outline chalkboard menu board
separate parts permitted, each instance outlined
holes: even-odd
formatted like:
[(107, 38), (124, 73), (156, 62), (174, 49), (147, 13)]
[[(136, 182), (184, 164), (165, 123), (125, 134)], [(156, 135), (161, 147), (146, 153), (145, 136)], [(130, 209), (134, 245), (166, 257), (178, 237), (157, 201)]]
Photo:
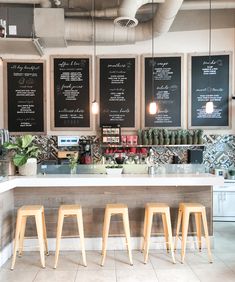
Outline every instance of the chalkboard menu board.
[(7, 99), (6, 97), (7, 108), (6, 125), (9, 131), (16, 134), (21, 132), (43, 133), (45, 130), (44, 102), (44, 63), (41, 61), (7, 61), (4, 68), (6, 72), (5, 79), (6, 91)]
[(52, 109), (53, 114), (52, 121), (53, 122), (52, 127), (56, 130), (70, 130), (73, 128), (81, 128), (86, 129), (90, 128), (90, 61), (89, 57), (52, 57), (52, 63), (53, 89), (52, 89), (54, 109)]
[(127, 57), (117, 58), (100, 58), (99, 63), (99, 84), (100, 106), (100, 126), (107, 125), (119, 125), (123, 128), (135, 128), (135, 104), (136, 82), (136, 58), (132, 57), (126, 58)]
[[(144, 84), (144, 103), (145, 107), (144, 111), (145, 121), (144, 127), (162, 127), (177, 128), (181, 127), (181, 95), (182, 91), (181, 80), (181, 66), (182, 56), (177, 56), (173, 57), (154, 57), (154, 61), (152, 57), (144, 57), (143, 64), (144, 76), (143, 74)], [(157, 102), (158, 109), (157, 113), (154, 115), (149, 114), (149, 105), (153, 100)]]
[[(230, 95), (229, 76), (229, 63), (230, 59), (229, 53), (225, 55), (211, 55), (211, 61), (209, 56), (191, 56), (191, 77), (190, 92), (191, 98), (189, 107), (191, 115), (189, 115), (189, 127), (229, 127), (229, 99)], [(205, 106), (210, 99), (214, 104), (214, 109), (213, 113), (209, 114), (206, 113)]]

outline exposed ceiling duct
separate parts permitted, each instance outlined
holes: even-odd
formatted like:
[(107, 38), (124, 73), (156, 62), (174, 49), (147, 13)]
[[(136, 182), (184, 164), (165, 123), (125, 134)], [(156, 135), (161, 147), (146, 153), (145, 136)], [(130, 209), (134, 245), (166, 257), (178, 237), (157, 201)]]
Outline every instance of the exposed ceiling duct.
[(0, 0), (0, 3), (15, 4), (30, 4), (35, 5), (33, 4), (38, 4), (43, 8), (49, 8), (51, 7), (51, 3), (50, 0)]
[[(133, 43), (136, 41), (146, 40), (151, 38), (152, 34), (151, 30), (152, 26), (151, 22), (143, 23), (139, 23), (135, 29), (124, 28), (114, 25), (112, 21), (102, 20), (96, 20), (96, 41), (102, 43)], [(154, 17), (154, 36), (158, 36), (168, 31), (172, 23), (182, 4), (183, 0), (167, 0), (163, 3), (160, 3), (156, 13)], [(66, 40), (85, 42), (91, 42), (93, 37), (93, 30), (91, 21), (87, 19), (77, 19), (65, 18), (65, 36)], [(131, 11), (132, 15), (136, 14), (138, 8), (135, 4), (135, 10)]]

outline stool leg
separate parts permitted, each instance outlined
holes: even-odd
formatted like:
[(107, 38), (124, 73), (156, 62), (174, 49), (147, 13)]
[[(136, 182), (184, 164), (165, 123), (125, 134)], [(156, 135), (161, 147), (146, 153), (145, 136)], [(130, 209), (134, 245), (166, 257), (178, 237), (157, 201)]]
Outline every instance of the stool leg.
[(147, 219), (147, 206), (145, 209), (144, 223), (143, 234), (143, 238), (141, 251), (142, 253), (145, 249), (145, 243), (146, 233)]
[(42, 214), (43, 229), (43, 236), (44, 240), (45, 252), (47, 256), (49, 255), (48, 248), (47, 237), (46, 226), (45, 219), (45, 215), (44, 210)]
[(128, 210), (126, 210), (123, 214), (123, 221), (125, 234), (126, 238), (127, 248), (129, 256), (130, 264), (133, 265), (132, 255), (131, 250), (130, 233), (129, 219), (128, 214)]
[(146, 234), (145, 241), (146, 239), (144, 254), (144, 262), (146, 265), (148, 258), (149, 249), (150, 241), (151, 231), (152, 227), (153, 213), (150, 211), (148, 211), (147, 220)]
[(201, 252), (202, 245), (201, 244), (201, 214), (199, 213), (195, 213), (195, 214), (196, 230), (198, 243), (199, 251)]
[(170, 250), (169, 245), (170, 247), (169, 241), (168, 234), (169, 236), (168, 231), (166, 219), (166, 215), (163, 213), (162, 212), (162, 217), (163, 227), (165, 239), (167, 252), (169, 252), (169, 248)]
[(18, 211), (17, 216), (16, 228), (15, 235), (15, 240), (14, 245), (13, 256), (12, 261), (11, 270), (13, 270), (15, 265), (16, 257), (17, 252), (19, 243), (20, 230), (22, 217), (19, 213)]
[(212, 259), (211, 251), (210, 246), (210, 241), (209, 236), (207, 223), (206, 212), (205, 207), (202, 212), (202, 218), (204, 230), (206, 242), (208, 253), (209, 262), (211, 263), (213, 262)]
[(168, 230), (168, 244), (170, 247), (173, 263), (176, 263), (174, 253), (173, 241), (172, 234), (172, 230), (171, 223), (170, 214), (169, 210), (168, 210), (165, 215), (166, 225), (166, 226)]
[(182, 213), (181, 209), (179, 209), (178, 214), (177, 225), (176, 230), (175, 241), (174, 246), (174, 250), (176, 250), (177, 246), (177, 242), (179, 237), (179, 233), (181, 225), (182, 217)]
[(36, 223), (37, 232), (38, 236), (40, 251), (41, 263), (43, 268), (45, 268), (45, 264), (44, 247), (43, 230), (42, 213), (38, 213), (35, 217)]
[(26, 222), (27, 220), (27, 216), (22, 216), (21, 225), (20, 235), (19, 244), (19, 250), (18, 255), (21, 256), (22, 256), (23, 252), (23, 245), (25, 233)]
[(183, 214), (182, 231), (182, 239), (181, 256), (181, 263), (185, 263), (184, 262), (186, 247), (187, 237), (189, 221), (189, 212), (185, 210), (184, 210)]
[(84, 266), (87, 266), (86, 257), (85, 249), (84, 236), (83, 219), (82, 215), (82, 211), (79, 211), (79, 214), (77, 216), (78, 227), (80, 238), (82, 252), (83, 262)]
[(59, 209), (58, 218), (57, 231), (56, 244), (55, 261), (54, 265), (54, 269), (56, 269), (58, 261), (60, 247), (60, 243), (61, 239), (62, 231), (63, 226), (64, 216), (60, 210)]
[(105, 211), (105, 215), (103, 228), (103, 232), (102, 247), (102, 257), (101, 266), (103, 266), (105, 261), (106, 256), (107, 242), (109, 230), (110, 222), (111, 218), (111, 214), (106, 210)]

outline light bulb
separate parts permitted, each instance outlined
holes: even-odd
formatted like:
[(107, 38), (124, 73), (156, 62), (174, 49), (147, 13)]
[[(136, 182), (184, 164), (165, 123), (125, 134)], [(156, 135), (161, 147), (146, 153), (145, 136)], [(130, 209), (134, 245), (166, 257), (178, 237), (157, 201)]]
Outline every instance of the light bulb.
[(206, 104), (206, 113), (209, 114), (213, 113), (214, 109), (214, 105), (212, 101), (208, 101)]
[(151, 102), (149, 105), (149, 114), (154, 115), (157, 113), (157, 103), (155, 102)]
[(99, 105), (97, 101), (96, 103), (95, 99), (92, 103), (92, 114), (98, 114), (99, 110)]

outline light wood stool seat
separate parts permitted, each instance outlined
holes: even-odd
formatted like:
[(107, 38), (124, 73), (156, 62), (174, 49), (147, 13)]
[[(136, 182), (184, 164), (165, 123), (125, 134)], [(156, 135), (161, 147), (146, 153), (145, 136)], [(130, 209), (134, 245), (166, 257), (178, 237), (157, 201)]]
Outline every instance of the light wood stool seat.
[(206, 210), (205, 206), (204, 206), (199, 203), (180, 203), (179, 206), (177, 225), (176, 231), (175, 244), (175, 248), (174, 246), (175, 250), (177, 246), (177, 240), (178, 240), (181, 223), (182, 221), (182, 236), (181, 257), (181, 263), (183, 263), (184, 262), (186, 246), (187, 237), (189, 221), (190, 214), (193, 213), (195, 217), (196, 227), (197, 239), (198, 241), (199, 251), (201, 251), (201, 219), (203, 223), (205, 237), (208, 253), (209, 262), (212, 263), (212, 258), (210, 246), (210, 241), (209, 237), (207, 221), (206, 214)]
[(147, 263), (149, 250), (151, 232), (153, 220), (153, 215), (156, 214), (160, 214), (162, 215), (162, 219), (165, 238), (167, 251), (171, 250), (171, 252), (173, 263), (175, 263), (174, 251), (172, 237), (172, 232), (170, 214), (170, 209), (168, 205), (164, 203), (147, 203), (145, 207), (145, 211), (144, 228), (143, 240), (142, 251), (144, 251), (144, 263)]
[(117, 214), (121, 214), (123, 219), (124, 228), (126, 240), (127, 249), (129, 256), (130, 264), (133, 265), (131, 249), (130, 242), (130, 231), (129, 222), (128, 209), (127, 205), (123, 204), (107, 204), (105, 210), (104, 222), (103, 229), (102, 251), (102, 257), (101, 266), (103, 266), (105, 261), (107, 245), (107, 241), (108, 237), (111, 216)]
[(23, 244), (27, 219), (28, 216), (35, 216), (36, 226), (39, 241), (40, 253), (42, 267), (45, 268), (45, 260), (44, 251), (48, 254), (47, 236), (46, 232), (46, 228), (44, 211), (44, 207), (41, 205), (30, 205), (26, 206), (23, 206), (17, 210), (17, 218), (15, 236), (14, 248), (13, 253), (13, 257), (12, 261), (11, 270), (13, 270), (15, 265), (17, 250), (20, 256), (23, 252)]
[(61, 205), (58, 212), (58, 216), (57, 233), (56, 244), (55, 261), (54, 268), (58, 267), (57, 266), (59, 254), (61, 237), (62, 236), (63, 222), (65, 217), (76, 216), (77, 218), (78, 229), (80, 238), (81, 246), (83, 261), (84, 266), (87, 266), (85, 248), (84, 237), (83, 218), (82, 213), (82, 209), (80, 205)]

